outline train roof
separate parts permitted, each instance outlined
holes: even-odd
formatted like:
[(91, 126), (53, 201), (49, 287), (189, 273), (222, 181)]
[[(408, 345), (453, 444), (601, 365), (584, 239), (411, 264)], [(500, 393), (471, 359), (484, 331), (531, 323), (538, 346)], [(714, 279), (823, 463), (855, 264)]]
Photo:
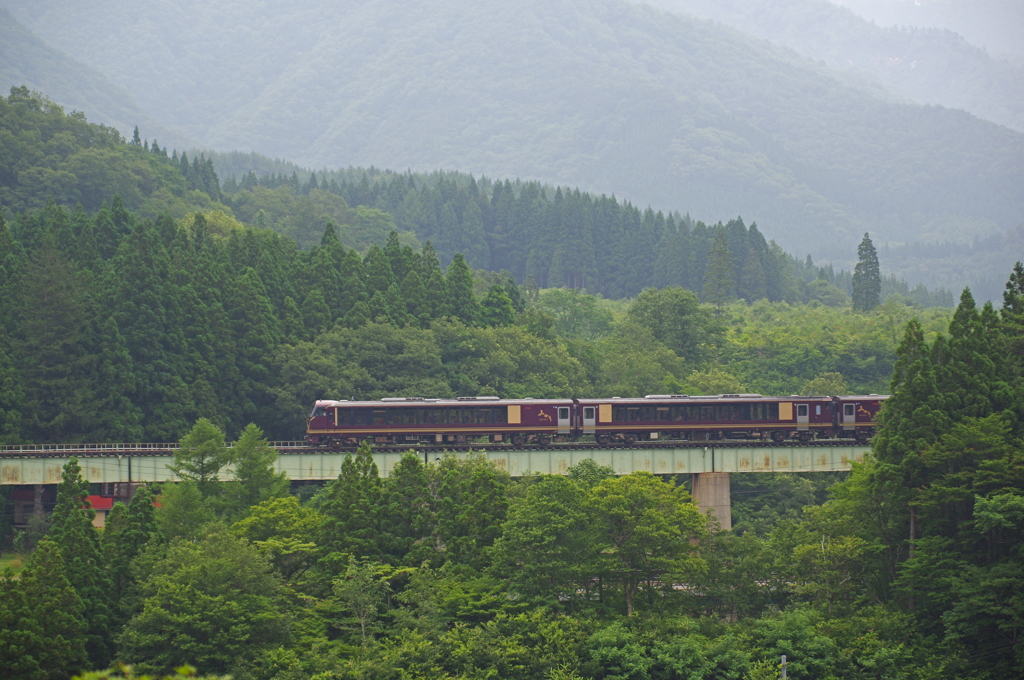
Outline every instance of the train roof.
[(772, 401), (812, 400), (817, 399), (831, 401), (831, 397), (825, 396), (808, 396), (800, 395), (778, 396), (767, 396), (749, 393), (740, 394), (694, 395), (647, 395), (639, 398), (633, 397), (624, 398), (620, 397), (614, 397), (599, 399), (588, 398), (579, 400), (580, 403), (591, 404), (615, 403), (641, 404), (648, 404), (657, 402), (682, 403), (719, 401), (740, 402), (747, 401), (751, 402)]
[(475, 406), (498, 405), (573, 405), (573, 399), (504, 399), (494, 396), (479, 396), (477, 397), (438, 398), (395, 397), (372, 401), (338, 400), (320, 400), (316, 401), (316, 407), (330, 407), (334, 406), (351, 407), (364, 407), (368, 406), (381, 407), (446, 406)]

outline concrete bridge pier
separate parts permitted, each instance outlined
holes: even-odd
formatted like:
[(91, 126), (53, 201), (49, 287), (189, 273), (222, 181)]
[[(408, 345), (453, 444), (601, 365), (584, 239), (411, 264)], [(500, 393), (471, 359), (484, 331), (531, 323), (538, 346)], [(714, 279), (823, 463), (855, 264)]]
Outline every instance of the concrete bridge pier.
[(705, 513), (710, 510), (714, 518), (719, 522), (721, 530), (728, 530), (732, 529), (731, 513), (730, 474), (726, 472), (707, 472), (705, 473), (693, 473), (692, 478), (692, 495), (701, 512)]

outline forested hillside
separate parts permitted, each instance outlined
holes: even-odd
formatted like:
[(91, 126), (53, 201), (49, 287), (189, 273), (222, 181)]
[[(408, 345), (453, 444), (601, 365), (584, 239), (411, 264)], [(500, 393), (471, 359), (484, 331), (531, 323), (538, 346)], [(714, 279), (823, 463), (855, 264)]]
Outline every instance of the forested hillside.
[[(896, 94), (921, 104), (935, 104), (968, 111), (979, 117), (1024, 132), (1024, 65), (998, 58), (952, 31), (906, 24), (877, 26), (830, 0), (740, 1), (687, 0), (655, 0), (651, 4), (675, 12), (708, 18), (794, 50), (815, 60), (822, 60), (834, 69), (880, 83)], [(1006, 21), (1011, 21), (1016, 11), (1006, 6)]]
[(184, 148), (193, 144), (184, 134), (170, 132), (161, 121), (140, 107), (125, 88), (115, 84), (103, 74), (45, 43), (11, 16), (7, 9), (0, 7), (0, 92), (6, 92), (12, 87), (27, 86), (30, 90), (44, 92), (70, 110), (88, 111), (91, 120), (113, 127), (122, 133), (129, 133), (136, 124), (169, 144)]
[[(246, 3), (180, 3), (169, 0), (138, 5), (111, 0), (88, 6), (62, 0), (16, 3), (13, 10), (52, 43), (93, 65), (209, 148), (252, 149), (314, 167), (369, 166), (426, 171), (444, 167), (494, 177), (519, 177), (611, 195), (666, 211), (678, 209), (710, 224), (740, 215), (769, 231), (782, 247), (850, 266), (849, 254), (866, 230), (880, 243), (959, 241), (1017, 227), (1024, 209), (1018, 188), (1024, 181), (1024, 136), (958, 111), (898, 103), (861, 82), (853, 82), (791, 52), (706, 21), (670, 15), (617, 0), (416, 5), (385, 0), (363, 3), (328, 3), (317, 0), (267, 6), (254, 13)], [(1012, 265), (993, 254), (991, 269)]]
[[(1024, 405), (1024, 267), (1012, 271), (1002, 306), (978, 308), (966, 291), (946, 331), (929, 340), (915, 319), (902, 331), (896, 369), (870, 459), (825, 491), (828, 481), (808, 475), (733, 474), (739, 522), (726, 532), (692, 502), (684, 479), (637, 473), (620, 475), (587, 459), (558, 475), (511, 478), (479, 455), (446, 455), (430, 462), (411, 451), (381, 480), (368, 443), (346, 457), (337, 478), (321, 488), (300, 487), (293, 496), (259, 427), (250, 424), (230, 450), (219, 427), (202, 417), (182, 436), (172, 464), (182, 481), (160, 485), (158, 508), (152, 490), (142, 486), (128, 505), (115, 504), (101, 533), (93, 526), (80, 466), (73, 458), (65, 467), (51, 516), (39, 517), (17, 540), (28, 564), (19, 576), (0, 577), (0, 662), (11, 680), (57, 679), (117, 661), (133, 664), (132, 672), (162, 674), (192, 663), (204, 674), (230, 673), (239, 680), (358, 679), (432, 680), (617, 680), (623, 678), (739, 680), (846, 678), (1006, 680), (1024, 668), (1019, 600), (1024, 584), (1024, 467), (1020, 426)], [(86, 680), (120, 680), (120, 672), (88, 674)]]
[[(0, 418), (5, 442), (174, 440), (200, 415), (234, 435), (253, 420), (278, 439), (300, 437), (304, 415), (315, 398), (476, 395), (545, 396), (743, 391), (791, 394), (822, 373), (831, 374), (835, 391), (883, 392), (897, 342), (893, 326), (906, 320), (914, 303), (929, 304), (943, 296), (887, 278), (879, 282), (885, 294), (901, 292), (870, 313), (852, 312), (846, 292), (850, 275), (790, 257), (740, 220), (711, 226), (572, 191), (508, 182), (482, 188), (467, 176), (438, 174), (431, 178), (386, 174), (351, 182), (341, 175), (300, 183), (296, 176), (248, 177), (223, 193), (211, 159), (182, 156), (140, 139), (129, 140), (19, 88), (0, 104), (0, 135), (6, 150), (0, 193), (12, 219), (0, 226), (3, 335), (0, 339)], [(636, 300), (611, 306), (595, 294)], [(474, 274), (459, 245), (478, 258)], [(928, 316), (939, 325), (946, 312), (934, 310)], [(430, 239), (445, 246), (442, 262)], [(826, 332), (799, 332), (803, 323)], [(504, 263), (514, 272), (493, 274)]]

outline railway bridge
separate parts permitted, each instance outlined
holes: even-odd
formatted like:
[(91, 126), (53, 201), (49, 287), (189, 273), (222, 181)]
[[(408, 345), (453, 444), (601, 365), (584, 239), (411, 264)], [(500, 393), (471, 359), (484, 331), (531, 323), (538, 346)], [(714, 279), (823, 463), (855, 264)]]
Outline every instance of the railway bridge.
[[(555, 444), (545, 447), (515, 447), (507, 445), (478, 445), (470, 450), (487, 457), (495, 466), (516, 477), (537, 474), (565, 474), (570, 467), (588, 458), (620, 474), (643, 471), (658, 475), (692, 475), (693, 496), (701, 509), (712, 510), (724, 529), (731, 527), (730, 473), (848, 471), (868, 453), (870, 446), (839, 440), (822, 440), (804, 443), (734, 442), (650, 442), (619, 446), (604, 446), (588, 443)], [(78, 458), (85, 480), (95, 484), (177, 481), (170, 468), (177, 443), (126, 443), (122, 444), (65, 444), (9, 446), (0, 447), (0, 485), (34, 486), (38, 498), (44, 486), (58, 484), (63, 467), (72, 456)], [(277, 469), (295, 481), (336, 479), (347, 452), (310, 447), (304, 442), (269, 442), (278, 452)], [(388, 476), (409, 447), (377, 447), (373, 455), (382, 476)], [(429, 462), (447, 453), (443, 448), (418, 447), (412, 450)]]

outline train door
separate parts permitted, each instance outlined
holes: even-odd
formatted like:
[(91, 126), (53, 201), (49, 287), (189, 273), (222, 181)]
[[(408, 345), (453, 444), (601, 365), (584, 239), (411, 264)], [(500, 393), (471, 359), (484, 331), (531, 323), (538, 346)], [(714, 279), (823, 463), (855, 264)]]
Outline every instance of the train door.
[(566, 406), (557, 407), (558, 425), (558, 434), (569, 434), (571, 427), (571, 421), (570, 417), (571, 411), (570, 407)]
[(796, 404), (796, 411), (797, 431), (807, 431), (809, 428), (809, 404)]
[(852, 431), (856, 429), (856, 404), (852, 403), (842, 403), (842, 423), (844, 431)]
[(583, 406), (582, 409), (583, 431), (584, 434), (592, 434), (595, 432), (596, 424), (596, 407), (592, 406)]

